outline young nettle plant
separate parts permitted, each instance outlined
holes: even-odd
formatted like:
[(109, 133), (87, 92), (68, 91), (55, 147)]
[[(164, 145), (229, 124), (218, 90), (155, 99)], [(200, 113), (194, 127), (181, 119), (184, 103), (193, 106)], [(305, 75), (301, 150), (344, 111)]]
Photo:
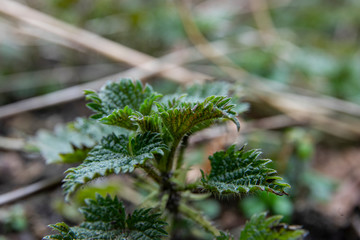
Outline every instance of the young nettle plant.
[[(146, 200), (152, 207), (147, 209), (141, 208), (126, 216), (123, 204), (115, 197), (97, 195), (96, 199), (88, 200), (85, 207), (80, 209), (86, 220), (78, 226), (70, 227), (63, 222), (50, 226), (59, 232), (44, 239), (163, 239), (175, 235), (171, 232), (176, 230), (176, 221), (181, 218), (194, 222), (218, 239), (233, 239), (230, 235), (219, 230), (189, 203), (195, 199), (196, 194), (211, 193), (219, 197), (230, 194), (239, 196), (257, 191), (266, 191), (272, 194), (282, 195), (286, 194), (285, 189), (289, 187), (275, 171), (267, 166), (270, 160), (259, 158), (260, 152), (256, 150), (247, 150), (234, 145), (209, 157), (211, 164), (211, 171), (208, 175), (202, 172), (202, 178), (195, 182), (186, 183), (186, 173), (187, 169), (183, 168), (185, 152), (189, 137), (193, 134), (215, 123), (230, 120), (240, 128), (235, 105), (230, 97), (224, 96), (227, 92), (224, 84), (208, 85), (204, 88), (196, 87), (188, 89), (186, 94), (165, 96), (155, 92), (149, 85), (143, 86), (139, 80), (134, 82), (129, 79), (123, 79), (117, 83), (108, 83), (97, 93), (93, 91), (85, 91), (86, 99), (93, 101), (86, 105), (96, 113), (91, 118), (97, 120), (82, 120), (71, 126), (76, 133), (70, 136), (72, 149), (61, 152), (60, 162), (67, 162), (80, 159), (82, 163), (77, 167), (71, 168), (66, 171), (63, 187), (67, 200), (77, 190), (89, 181), (112, 174), (123, 174), (128, 173), (143, 184), (155, 185)], [(254, 216), (246, 225), (239, 239), (299, 239), (305, 234), (303, 230), (289, 228), (285, 224), (281, 224), (278, 216), (266, 218), (264, 213)]]

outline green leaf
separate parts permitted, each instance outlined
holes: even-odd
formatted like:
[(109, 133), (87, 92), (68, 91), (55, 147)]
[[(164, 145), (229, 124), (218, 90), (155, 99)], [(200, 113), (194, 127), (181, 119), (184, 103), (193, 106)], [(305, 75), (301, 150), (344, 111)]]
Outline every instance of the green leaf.
[(158, 220), (161, 214), (150, 214), (151, 209), (136, 209), (133, 213), (126, 221), (128, 227), (131, 231), (129, 234), (129, 239), (159, 239), (163, 236), (167, 236), (167, 232), (162, 228), (166, 223)]
[(270, 240), (274, 239), (279, 240), (295, 240), (302, 239), (306, 236), (306, 231), (297, 226), (290, 226), (279, 222), (283, 216), (273, 216), (266, 219), (266, 213), (259, 213), (261, 214), (256, 214), (252, 217), (250, 221), (247, 222), (244, 228), (241, 233), (239, 240)]
[(139, 134), (134, 138), (129, 139), (129, 137), (125, 135), (121, 135), (117, 136), (113, 134), (103, 138), (100, 145), (95, 146), (89, 153), (88, 156), (82, 164), (75, 168), (71, 168), (66, 171), (67, 175), (64, 181), (63, 187), (67, 196), (75, 191), (80, 186), (96, 178), (115, 173), (116, 174), (134, 171), (135, 168), (140, 167), (149, 159), (153, 159), (155, 154), (160, 154), (162, 155), (167, 146), (163, 144), (161, 137), (158, 133), (149, 133)]
[(189, 133), (193, 129), (198, 126), (202, 124), (207, 124), (211, 121), (222, 119), (231, 119), (237, 126), (239, 130), (240, 124), (236, 117), (236, 113), (232, 110), (235, 105), (229, 104), (230, 98), (222, 96), (211, 96), (206, 98), (203, 102), (192, 103), (188, 102), (181, 103), (181, 105), (173, 108), (169, 108), (163, 104), (157, 104), (157, 107), (164, 125), (168, 130), (174, 139), (181, 139), (184, 135)]
[(51, 132), (43, 130), (39, 131), (33, 140), (33, 144), (38, 148), (48, 164), (53, 163), (67, 163), (82, 162), (86, 157), (91, 148), (97, 144), (101, 139), (103, 137), (115, 132), (118, 134), (123, 133), (126, 131), (117, 127), (105, 125), (93, 120), (79, 118), (75, 121), (65, 125), (60, 125), (55, 128), (54, 132)]
[(210, 158), (212, 170), (208, 176), (203, 176), (201, 180), (204, 187), (205, 188), (213, 192), (221, 194), (239, 194), (253, 192), (257, 190), (267, 191), (279, 195), (283, 195), (287, 193), (283, 190), (287, 187), (291, 187), (288, 184), (279, 182), (283, 179), (277, 175), (277, 172), (273, 169), (265, 167), (272, 160), (266, 159), (258, 159), (258, 156), (262, 153), (257, 150), (244, 151), (244, 149), (236, 150), (236, 146), (232, 145), (227, 151), (216, 152), (213, 156), (208, 157)]
[(143, 87), (140, 81), (133, 82), (131, 79), (122, 79), (117, 83), (109, 83), (102, 88), (99, 93), (92, 91), (85, 91), (86, 98), (93, 101), (87, 104), (87, 106), (97, 113), (91, 117), (99, 120), (105, 124), (118, 126), (132, 130), (136, 130), (137, 126), (130, 116), (135, 116), (139, 114), (144, 115), (150, 115), (154, 101), (162, 95), (155, 93), (149, 85)]
[[(224, 81), (217, 81), (213, 82), (208, 82), (205, 84), (194, 84), (184, 89), (181, 86), (177, 91), (177, 92), (171, 95), (166, 95), (159, 101), (172, 108), (178, 106), (183, 102), (189, 102), (193, 103), (200, 102), (204, 101), (207, 97), (212, 96), (231, 96), (234, 92), (238, 93), (241, 89), (239, 87)], [(233, 110), (238, 113), (238, 114), (247, 110), (248, 108), (248, 104), (239, 101), (239, 96), (232, 96), (231, 102), (235, 105)]]
[(187, 95), (186, 99), (187, 101), (190, 99), (194, 99), (194, 101), (201, 101), (210, 96), (224, 96), (229, 95), (229, 93), (231, 86), (228, 82), (220, 81), (214, 81), (216, 82), (211, 82), (204, 84), (194, 84), (187, 88), (185, 91)]
[(44, 238), (44, 239), (57, 240), (72, 240), (77, 238), (76, 233), (72, 231), (72, 229), (66, 224), (62, 222), (63, 223), (60, 223), (49, 225), (52, 229), (56, 230), (61, 233), (60, 234), (54, 235), (49, 235), (45, 237)]
[(145, 116), (142, 115), (132, 116), (132, 120), (138, 125), (142, 133), (143, 132), (161, 132), (161, 121), (158, 115), (156, 114), (151, 114), (153, 115)]
[(101, 118), (100, 121), (105, 124), (110, 125), (120, 126), (120, 127), (135, 131), (137, 130), (137, 126), (135, 122), (134, 123), (130, 117), (130, 116), (137, 115), (137, 113), (127, 106), (123, 109), (114, 110), (110, 115)]
[(59, 234), (47, 236), (43, 239), (71, 240), (76, 239), (129, 239), (158, 240), (167, 235), (166, 231), (164, 229), (166, 223), (160, 220), (160, 214), (156, 214), (152, 213), (152, 209), (138, 209), (134, 211), (134, 213), (126, 218), (125, 210), (123, 205), (116, 197), (113, 199), (109, 196), (104, 198), (100, 195), (96, 195), (96, 200), (86, 200), (86, 207), (80, 209), (86, 220), (77, 227), (70, 227), (64, 223), (59, 223), (49, 226), (58, 231)]
[(226, 82), (221, 82), (215, 81), (217, 82), (209, 82), (205, 84), (194, 84), (185, 88), (181, 87), (177, 89), (177, 91), (173, 94), (166, 95), (159, 101), (171, 108), (178, 106), (183, 102), (195, 103), (204, 101), (207, 97), (212, 96), (228, 96), (229, 94), (230, 84)]

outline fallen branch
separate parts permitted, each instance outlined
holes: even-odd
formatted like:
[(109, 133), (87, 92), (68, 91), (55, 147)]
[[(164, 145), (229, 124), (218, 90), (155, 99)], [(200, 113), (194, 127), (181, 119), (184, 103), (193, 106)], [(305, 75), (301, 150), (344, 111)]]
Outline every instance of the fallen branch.
[[(174, 81), (184, 83), (197, 79), (203, 80), (210, 77), (201, 73), (189, 71), (183, 68), (176, 68), (176, 65), (158, 61), (147, 55), (131, 49), (101, 37), (97, 35), (62, 22), (42, 13), (10, 0), (3, 0), (0, 12), (17, 20), (48, 32), (85, 48), (95, 51), (113, 59), (134, 65), (138, 65), (143, 70), (151, 72), (141, 73), (134, 78), (143, 78), (148, 77), (154, 74), (156, 70), (164, 76)], [(282, 102), (286, 105), (302, 104), (304, 110), (308, 105), (309, 100), (316, 111), (311, 111), (312, 115), (307, 118), (309, 111), (297, 113), (297, 115), (302, 114), (301, 119), (309, 120), (317, 125), (331, 123), (332, 126), (339, 126), (343, 130), (353, 136), (359, 136), (359, 131), (355, 130), (359, 124), (355, 119), (345, 119), (343, 124), (340, 124), (343, 119), (334, 121), (333, 117), (338, 112), (358, 116), (360, 115), (360, 106), (333, 98), (329, 101), (323, 100), (326, 98), (303, 96), (297, 95), (303, 100), (308, 97), (307, 103), (303, 104), (297, 99), (290, 97), (282, 98)], [(257, 92), (260, 97), (272, 95), (270, 102), (277, 99), (281, 95), (286, 95), (284, 89), (280, 90), (262, 82), (260, 78), (252, 75), (228, 61), (229, 66), (223, 66), (221, 61), (214, 58), (217, 54), (219, 56), (224, 54), (216, 48), (212, 48), (193, 23), (192, 21), (187, 21), (189, 36), (193, 37), (194, 43), (199, 50), (217, 64), (220, 64), (221, 69), (237, 81), (246, 75), (250, 80), (246, 82), (247, 88), (253, 92)], [(22, 101), (12, 104), (0, 108), (0, 118), (10, 116), (22, 112), (52, 105), (77, 99), (82, 95), (82, 89), (87, 88), (98, 89), (108, 78), (101, 81), (77, 86), (51, 94)], [(139, 74), (138, 70), (133, 69), (110, 77), (114, 78), (131, 76), (132, 70)], [(281, 107), (277, 104), (271, 104), (288, 115), (290, 113), (283, 107)], [(184, 7), (182, 12), (185, 20), (188, 20)], [(328, 132), (340, 136), (335, 131)], [(298, 119), (299, 116), (289, 115)], [(351, 123), (352, 127), (345, 127)], [(61, 96), (69, 96), (64, 98)], [(320, 130), (327, 130), (323, 128)]]
[[(178, 66), (191, 61), (203, 60), (205, 58), (197, 52), (194, 47), (190, 47), (166, 55), (158, 59), (146, 63), (139, 66), (119, 73), (104, 77), (94, 81), (74, 86), (43, 95), (34, 97), (9, 104), (4, 106), (0, 106), (0, 119), (8, 117), (25, 112), (43, 108), (72, 101), (77, 100), (83, 97), (83, 89), (90, 89), (97, 90), (108, 81), (112, 80), (113, 81), (124, 77), (144, 80), (161, 72), (169, 72), (169, 74), (176, 75), (177, 73)], [(223, 50), (221, 54), (225, 54), (235, 49), (226, 48), (221, 40), (220, 42), (211, 43), (218, 48)], [(201, 82), (195, 75), (192, 82)], [(210, 79), (213, 77), (203, 74), (202, 74), (206, 79)], [(146, 64), (146, 68), (152, 70), (143, 70)], [(163, 64), (167, 62), (173, 64)], [(188, 82), (179, 82), (185, 84)]]
[[(63, 67), (59, 67), (47, 69), (16, 73), (4, 76), (1, 77), (2, 81), (7, 83), (6, 85), (2, 86), (0, 90), (0, 94), (5, 93), (9, 93), (19, 91), (25, 91), (29, 89), (35, 89), (50, 86), (56, 84), (68, 85), (75, 81), (78, 84), (88, 82), (95, 78), (99, 78), (110, 73), (114, 73), (119, 71), (119, 67), (117, 63), (92, 64), (79, 66)], [(31, 82), (31, 84), (20, 84), (26, 81)], [(55, 79), (58, 81), (51, 81), (51, 79)]]
[(0, 136), (0, 149), (2, 149), (16, 151), (24, 150), (25, 144), (26, 146), (26, 141), (25, 139), (17, 138), (12, 138), (4, 137)]
[[(281, 114), (282, 115), (277, 115), (260, 119), (250, 121), (245, 123), (241, 121), (240, 135), (245, 134), (249, 134), (255, 131), (274, 130), (289, 127), (302, 125), (306, 125), (309, 123), (305, 121), (298, 121), (289, 117), (289, 116)], [(190, 144), (197, 144), (217, 138), (229, 136), (229, 142), (226, 144), (231, 144), (235, 139), (239, 137), (239, 135), (231, 122), (230, 124), (226, 125), (222, 125), (206, 129), (196, 134), (190, 138)]]
[[(191, 10), (186, 6), (185, 2), (177, 1), (176, 5), (184, 27), (189, 39), (197, 48), (201, 53), (211, 61), (225, 73), (235, 82), (241, 82), (246, 86), (248, 95), (257, 97), (257, 100), (265, 100), (270, 105), (283, 112), (292, 118), (298, 121), (307, 121), (320, 130), (336, 136), (348, 139), (357, 139), (360, 135), (360, 121), (352, 116), (360, 116), (360, 106), (358, 105), (339, 100), (335, 100), (335, 98), (319, 96), (315, 97), (298, 95), (294, 93), (288, 93), (283, 90), (289, 91), (290, 87), (279, 84), (265, 84), (262, 78), (254, 75), (239, 67), (229, 58), (224, 54), (222, 59), (213, 58), (213, 54), (221, 55), (218, 49), (209, 44), (207, 40), (198, 28), (191, 15)], [(351, 115), (346, 118), (338, 118), (339, 113), (345, 113)], [(264, 20), (271, 21), (268, 15)], [(331, 101), (324, 101), (324, 99), (331, 99)], [(264, 10), (264, 6), (258, 6)], [(243, 81), (245, 77), (247, 81)], [(259, 34), (261, 39), (261, 33)]]
[(31, 196), (37, 193), (44, 191), (48, 189), (51, 189), (61, 184), (63, 177), (61, 176), (43, 180), (38, 182), (16, 190), (0, 195), (0, 206), (1, 206), (12, 203)]
[[(102, 55), (117, 61), (126, 63), (133, 66), (141, 66), (142, 70), (150, 71), (154, 70), (150, 66), (144, 63), (156, 60), (155, 58), (112, 41), (91, 32), (78, 28), (54, 18), (41, 12), (35, 10), (20, 3), (10, 0), (2, 0), (1, 3), (0, 13), (6, 16), (31, 26), (35, 27), (72, 43), (81, 48), (83, 48), (102, 54)], [(171, 68), (172, 72), (165, 71), (160, 73), (160, 75), (178, 82), (188, 82), (197, 79), (202, 80), (207, 77), (200, 73), (191, 71), (184, 68), (178, 68), (174, 69), (174, 66), (168, 63), (161, 63), (167, 65), (166, 68)]]

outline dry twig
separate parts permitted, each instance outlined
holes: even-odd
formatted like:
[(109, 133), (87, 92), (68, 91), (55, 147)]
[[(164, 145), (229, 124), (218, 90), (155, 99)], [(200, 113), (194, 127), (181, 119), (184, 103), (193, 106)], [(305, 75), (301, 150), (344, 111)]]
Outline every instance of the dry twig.
[[(283, 112), (292, 118), (298, 121), (307, 121), (320, 130), (336, 136), (348, 139), (355, 139), (360, 137), (360, 121), (352, 116), (359, 116), (360, 112), (360, 106), (350, 103), (345, 104), (344, 101), (336, 101), (332, 99), (331, 103), (324, 104), (324, 97), (318, 95), (317, 97), (303, 96), (294, 93), (290, 93), (290, 87), (282, 85), (275, 85), (265, 84), (260, 77), (251, 74), (238, 66), (229, 58), (225, 56), (221, 59), (214, 59), (213, 54), (215, 53), (219, 55), (217, 49), (210, 45), (198, 28), (193, 19), (190, 11), (186, 6), (185, 1), (177, 1), (177, 7), (185, 29), (191, 42), (196, 46), (203, 46), (197, 48), (200, 52), (236, 82), (242, 81), (247, 87), (248, 95), (256, 96), (258, 100), (264, 100), (270, 105)], [(335, 109), (340, 112), (352, 115), (347, 118), (337, 119), (338, 113), (334, 111)], [(259, 24), (263, 25), (263, 21), (272, 21), (268, 17), (260, 19), (261, 16), (257, 16)], [(263, 6), (252, 5), (255, 8), (263, 8)], [(244, 76), (248, 81), (244, 82)], [(346, 108), (351, 106), (350, 111)], [(328, 96), (326, 99), (330, 99)]]
[(30, 196), (43, 191), (47, 189), (51, 189), (61, 184), (63, 178), (62, 176), (60, 177), (55, 177), (50, 179), (46, 179), (19, 189), (0, 195), (0, 206), (6, 205)]
[[(331, 101), (324, 100), (331, 98), (302, 96), (291, 93), (295, 98), (287, 96), (283, 89), (281, 90), (265, 84), (257, 77), (250, 74), (232, 63), (230, 59), (224, 58), (226, 66), (219, 60), (214, 57), (224, 54), (209, 44), (193, 22), (183, 5), (178, 5), (190, 38), (198, 49), (207, 57), (220, 67), (226, 73), (236, 81), (246, 76), (250, 79), (246, 84), (248, 89), (252, 92), (254, 96), (258, 95), (259, 99), (263, 99), (267, 98), (268, 103), (296, 119), (307, 120), (318, 125), (320, 128), (329, 124), (335, 128), (339, 128), (340, 132), (330, 131), (333, 135), (342, 135), (350, 133), (351, 137), (359, 136), (358, 126), (360, 121), (353, 119), (342, 119), (338, 120), (334, 119), (338, 112), (358, 116), (360, 115), (360, 106), (342, 101), (333, 99)], [(43, 30), (83, 47), (95, 51), (119, 61), (123, 61), (133, 65), (137, 65), (141, 64), (140, 69), (147, 71), (146, 73), (137, 69), (130, 70), (110, 77), (115, 78), (122, 76), (129, 77), (138, 74), (135, 78), (144, 78), (159, 72), (173, 80), (184, 83), (188, 80), (198, 79), (205, 79), (209, 77), (203, 74), (195, 72), (190, 72), (182, 68), (176, 68), (174, 64), (170, 64), (155, 60), (151, 57), (108, 40), (86, 31), (79, 29), (57, 20), (51, 17), (10, 0), (3, 0), (0, 12), (15, 19)], [(0, 118), (13, 115), (25, 111), (35, 109), (77, 99), (81, 96), (82, 89), (87, 88), (97, 88), (105, 82), (108, 78), (96, 82), (77, 86), (64, 90), (58, 92), (8, 105), (0, 108)], [(301, 111), (296, 113), (296, 115), (290, 113), (288, 106), (299, 106), (303, 109), (306, 109), (308, 105), (304, 105), (300, 100), (305, 100), (311, 98), (312, 111)], [(281, 105), (276, 103), (281, 99)], [(322, 128), (323, 131), (329, 128)], [(61, 96), (69, 96), (64, 98)]]
[[(152, 72), (154, 70), (145, 63), (155, 60), (154, 58), (150, 56), (117, 43), (85, 30), (78, 28), (54, 18), (41, 12), (35, 10), (20, 3), (10, 0), (2, 0), (1, 3), (0, 13), (8, 17), (37, 28), (72, 43), (76, 46), (96, 52), (117, 61), (126, 63), (133, 66), (141, 65), (141, 69)], [(171, 65), (166, 67), (167, 69), (171, 69), (171, 72), (165, 71), (160, 73), (163, 77), (171, 79), (178, 82), (185, 82), (192, 81), (195, 79), (203, 79), (207, 77), (200, 73), (190, 71), (184, 68), (176, 68), (168, 63), (163, 63), (163, 65)]]
[[(190, 48), (179, 50), (152, 61), (146, 63), (134, 68), (90, 82), (78, 85), (40, 96), (34, 97), (9, 104), (4, 106), (0, 106), (0, 119), (12, 116), (21, 113), (51, 106), (68, 102), (79, 99), (83, 96), (83, 89), (92, 89), (97, 90), (108, 81), (112, 80), (116, 80), (123, 77), (129, 78), (140, 79), (144, 80), (160, 72), (167, 71), (171, 74), (177, 75), (177, 71), (172, 72), (172, 70), (180, 69), (177, 66), (181, 65), (190, 61), (194, 61), (203, 59), (203, 56), (198, 54), (194, 48), (190, 46)], [(225, 48), (223, 42), (217, 42), (212, 44), (223, 50), (220, 54), (225, 54), (230, 51), (234, 51), (233, 49)], [(207, 79), (211, 79), (211, 77), (203, 74)], [(145, 64), (146, 68), (152, 70), (143, 70)], [(184, 80), (181, 84), (187, 84)], [(171, 62), (173, 64), (163, 64)], [(196, 81), (195, 75), (193, 82)]]
[(18, 138), (12, 138), (4, 137), (0, 136), (0, 149), (10, 150), (14, 151), (18, 151), (23, 150), (26, 144), (26, 142), (24, 139)]

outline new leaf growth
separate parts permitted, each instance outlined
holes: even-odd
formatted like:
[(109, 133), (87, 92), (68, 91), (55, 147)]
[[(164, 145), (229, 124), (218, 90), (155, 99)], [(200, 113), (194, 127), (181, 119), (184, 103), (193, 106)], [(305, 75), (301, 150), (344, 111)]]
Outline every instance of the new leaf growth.
[[(190, 184), (186, 182), (186, 170), (182, 168), (185, 148), (191, 135), (214, 124), (230, 119), (240, 128), (235, 100), (223, 94), (228, 91), (228, 85), (216, 83), (192, 87), (187, 90), (187, 94), (178, 94), (163, 96), (155, 92), (149, 85), (143, 86), (139, 80), (134, 82), (129, 79), (123, 79), (117, 83), (108, 83), (99, 92), (85, 91), (86, 99), (93, 101), (86, 105), (96, 113), (91, 118), (96, 120), (78, 120), (78, 124), (68, 126), (63, 133), (43, 134), (39, 142), (50, 161), (67, 162), (71, 159), (82, 162), (77, 166), (67, 170), (63, 186), (67, 199), (82, 186), (95, 179), (113, 174), (131, 173), (141, 186), (151, 185), (152, 191), (146, 199), (151, 208), (135, 210), (126, 217), (124, 206), (116, 198), (97, 196), (95, 200), (87, 200), (86, 206), (80, 210), (86, 220), (77, 227), (70, 227), (63, 222), (51, 226), (58, 234), (46, 236), (45, 239), (160, 239), (167, 236), (167, 231), (175, 229), (175, 225), (165, 228), (170, 218), (178, 219), (180, 216), (188, 218), (213, 235), (217, 239), (232, 239), (231, 235), (220, 231), (215, 227), (197, 210), (187, 204), (194, 200), (191, 193), (208, 192), (221, 196), (225, 194), (241, 195), (257, 191), (265, 191), (279, 195), (286, 194), (285, 190), (288, 186), (273, 168), (268, 168), (269, 159), (259, 159), (260, 151), (239, 149), (234, 145), (224, 151), (220, 151), (209, 157), (212, 169), (208, 175), (202, 172), (202, 179)], [(249, 222), (241, 234), (240, 239), (245, 239), (254, 229), (259, 228), (259, 233), (255, 231), (257, 235), (265, 237), (255, 239), (271, 239), (267, 237), (281, 235), (281, 240), (302, 236), (304, 232), (297, 231), (288, 233), (287, 229), (281, 228), (277, 218), (265, 219), (265, 215), (257, 215)], [(62, 152), (58, 149), (46, 147), (45, 139), (56, 139), (61, 146), (66, 146), (66, 151)], [(143, 172), (133, 171), (140, 168)], [(274, 235), (262, 235), (267, 232)], [(56, 157), (60, 152), (61, 158)]]

